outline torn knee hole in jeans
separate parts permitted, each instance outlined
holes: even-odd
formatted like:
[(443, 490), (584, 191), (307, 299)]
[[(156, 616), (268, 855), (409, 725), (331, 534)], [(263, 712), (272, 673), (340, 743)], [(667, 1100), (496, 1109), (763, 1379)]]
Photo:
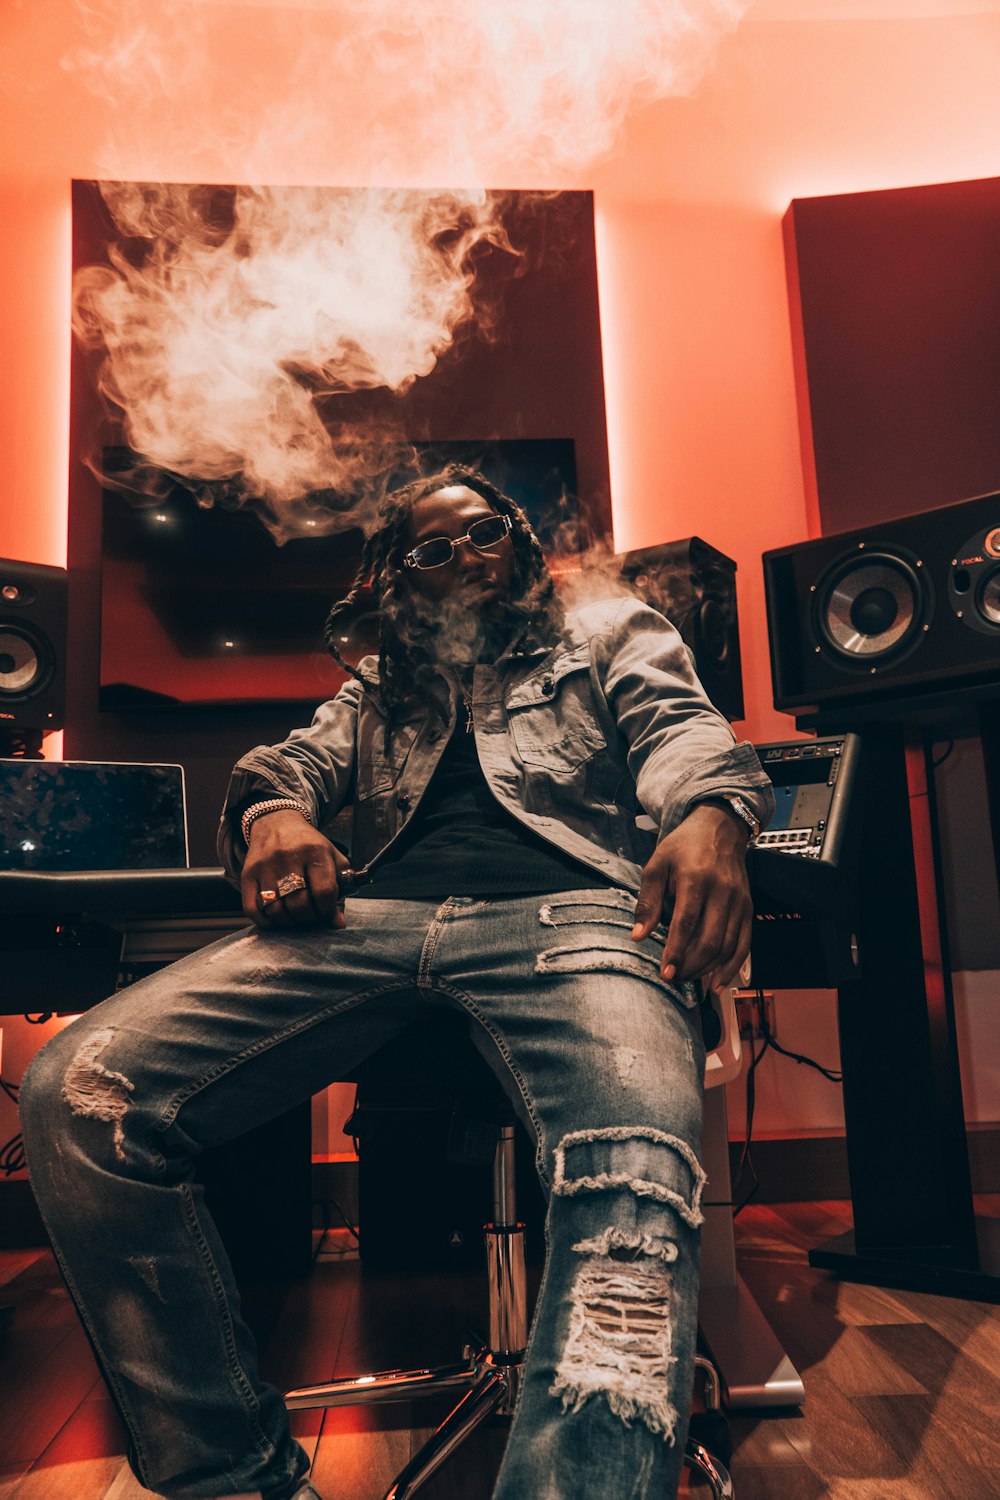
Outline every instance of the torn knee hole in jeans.
[[(692, 1147), (680, 1137), (649, 1127), (619, 1126), (573, 1132), (562, 1139), (556, 1151), (553, 1195), (597, 1194), (635, 1199), (631, 1227), (610, 1226), (572, 1246), (582, 1258), (572, 1286), (569, 1329), (550, 1393), (561, 1397), (564, 1411), (578, 1411), (591, 1396), (602, 1395), (612, 1412), (627, 1424), (639, 1420), (669, 1443), (674, 1441), (678, 1413), (670, 1398), (670, 1378), (673, 1365), (673, 1267), (680, 1254), (676, 1240), (663, 1231), (670, 1213), (693, 1230), (703, 1222), (700, 1204), (706, 1176)], [(645, 1225), (639, 1223), (638, 1207), (645, 1202)], [(653, 1227), (651, 1202), (665, 1206), (657, 1212)]]
[(98, 1060), (114, 1038), (114, 1030), (106, 1029), (96, 1033), (80, 1047), (69, 1066), (63, 1082), (62, 1097), (75, 1115), (97, 1119), (113, 1124), (113, 1144), (117, 1159), (125, 1161), (123, 1121), (134, 1086), (122, 1073), (109, 1070)]
[(592, 1395), (602, 1394), (613, 1413), (628, 1425), (636, 1418), (669, 1442), (673, 1442), (678, 1415), (669, 1398), (669, 1376), (675, 1360), (672, 1354), (672, 1263), (678, 1251), (671, 1241), (648, 1241), (645, 1236), (622, 1234), (610, 1230), (597, 1239), (578, 1243), (573, 1249), (587, 1256), (575, 1277), (569, 1332), (550, 1392), (561, 1397), (564, 1411), (578, 1411)]

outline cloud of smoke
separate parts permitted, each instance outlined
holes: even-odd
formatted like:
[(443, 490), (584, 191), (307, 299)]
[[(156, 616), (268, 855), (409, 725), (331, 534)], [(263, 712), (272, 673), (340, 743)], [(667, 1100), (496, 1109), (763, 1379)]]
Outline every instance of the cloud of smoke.
[(135, 176), (130, 162), (155, 158), (150, 141), (178, 140), (209, 181), (350, 181), (406, 185), (364, 190), (238, 188), (227, 223), (202, 189), (104, 184), (103, 190), (121, 237), (110, 263), (78, 274), (75, 331), (86, 346), (100, 350), (100, 389), (122, 417), (126, 441), (155, 469), (261, 496), (276, 536), (293, 534), (305, 497), (319, 490), (341, 497), (324, 511), (325, 523), (352, 504), (371, 455), (364, 436), (337, 427), (336, 395), (379, 387), (398, 392), (430, 373), (462, 324), (477, 318), (472, 251), (484, 239), (503, 245), (502, 197), (482, 189), (428, 192), (426, 184), (530, 181), (552, 189), (614, 149), (630, 110), (691, 90), (702, 76), (722, 35), (736, 24), (747, 0), (342, 0), (79, 0), (80, 26), (60, 61), (106, 104), (108, 173)]
[[(361, 0), (353, 10), (354, 24), (342, 43), (343, 54), (359, 67), (367, 56), (389, 65), (397, 78), (403, 61), (407, 92), (431, 88), (458, 117), (453, 130), (452, 160), (499, 181), (512, 160), (525, 170), (562, 173), (580, 171), (608, 153), (618, 141), (627, 113), (657, 99), (688, 93), (702, 77), (721, 35), (739, 19), (747, 0), (506, 0), (501, 4), (485, 4), (480, 0), (418, 0), (409, 6), (409, 26), (402, 32), (396, 0)], [(379, 39), (393, 35), (394, 50), (379, 46)]]
[(80, 342), (100, 352), (99, 385), (111, 405), (121, 413), (126, 442), (154, 468), (209, 484), (222, 481), (257, 499), (277, 535), (294, 531), (296, 502), (322, 491), (332, 503), (311, 510), (312, 524), (328, 530), (351, 503), (373, 460), (370, 443), (335, 442), (317, 402), (330, 395), (380, 387), (398, 393), (429, 372), (472, 311), (470, 254), (484, 239), (505, 246), (496, 195), (481, 191), (428, 194), (412, 191), (269, 188), (238, 188), (230, 192), (183, 186), (107, 183), (100, 186), (121, 238), (111, 249), (111, 266), (83, 268), (76, 279), (74, 327)]
[(613, 149), (629, 113), (656, 100), (689, 93), (704, 75), (721, 37), (738, 23), (748, 0), (386, 0), (80, 0), (81, 30), (65, 49), (61, 63), (109, 106), (108, 130), (115, 148), (105, 165), (124, 176), (130, 147), (152, 119), (195, 149), (225, 179), (287, 181), (289, 146), (302, 174), (321, 180), (417, 184), (529, 182), (557, 186)]

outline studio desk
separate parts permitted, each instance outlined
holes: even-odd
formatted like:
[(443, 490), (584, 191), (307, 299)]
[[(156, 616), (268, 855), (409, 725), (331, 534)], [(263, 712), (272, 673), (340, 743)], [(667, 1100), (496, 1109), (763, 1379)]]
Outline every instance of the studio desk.
[[(238, 891), (225, 879), (221, 868), (120, 871), (26, 872), (0, 871), (0, 1015), (71, 1016), (92, 1007), (122, 986), (247, 925)], [(241, 1284), (306, 1275), (311, 1263), (312, 1194), (311, 1177), (311, 1114), (308, 1102), (225, 1146), (206, 1152), (199, 1175)]]
[(118, 987), (246, 925), (239, 894), (219, 869), (41, 872), (0, 871), (0, 1013), (76, 1014), (111, 994)]

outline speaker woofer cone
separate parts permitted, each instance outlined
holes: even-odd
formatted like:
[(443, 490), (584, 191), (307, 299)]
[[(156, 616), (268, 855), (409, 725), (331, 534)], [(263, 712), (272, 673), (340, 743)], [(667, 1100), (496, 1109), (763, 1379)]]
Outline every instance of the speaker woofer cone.
[(928, 587), (916, 564), (895, 553), (859, 553), (839, 560), (816, 586), (816, 623), (821, 644), (840, 661), (866, 667), (911, 649), (919, 639), (929, 614)]
[(44, 639), (29, 629), (8, 624), (0, 627), (0, 701), (20, 701), (43, 692), (51, 680), (55, 669), (52, 655)]

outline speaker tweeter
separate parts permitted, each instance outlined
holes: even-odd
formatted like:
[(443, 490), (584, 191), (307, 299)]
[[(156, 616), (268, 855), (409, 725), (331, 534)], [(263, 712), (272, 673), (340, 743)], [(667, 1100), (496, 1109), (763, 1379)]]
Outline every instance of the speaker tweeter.
[(948, 598), (957, 618), (977, 632), (996, 637), (1000, 634), (1000, 526), (993, 526), (975, 533), (966, 539), (951, 562), (948, 584)]

